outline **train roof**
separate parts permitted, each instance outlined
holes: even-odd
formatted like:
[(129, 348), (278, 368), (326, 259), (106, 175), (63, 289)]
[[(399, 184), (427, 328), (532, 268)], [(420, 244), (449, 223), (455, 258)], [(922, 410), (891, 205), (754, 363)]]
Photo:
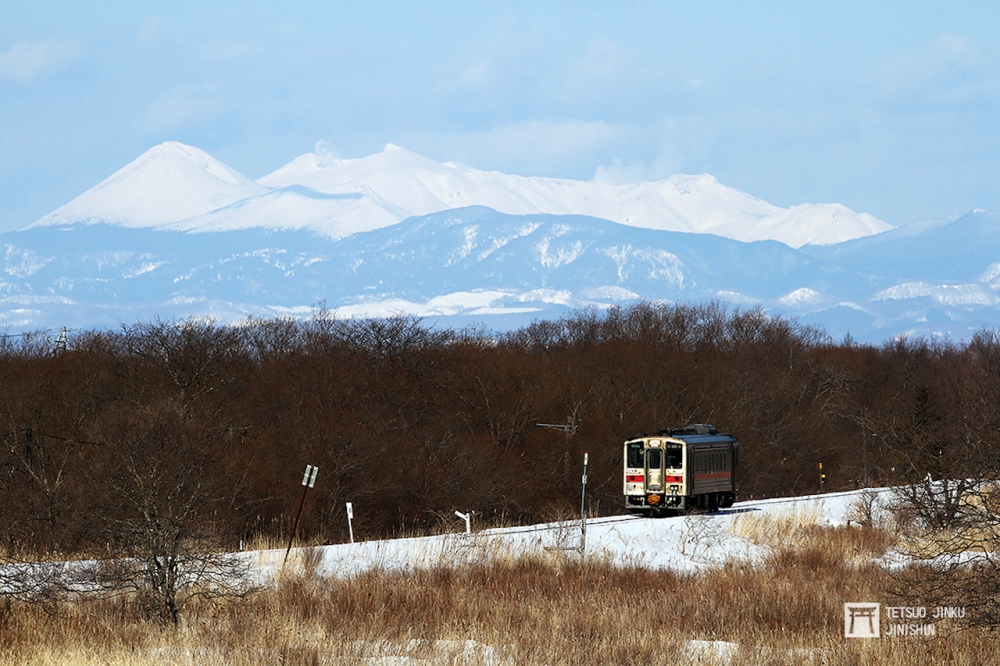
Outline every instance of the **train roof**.
[(732, 435), (724, 434), (718, 431), (713, 425), (707, 424), (690, 424), (682, 428), (674, 429), (663, 429), (654, 435), (643, 434), (641, 437), (634, 437), (630, 440), (640, 439), (654, 437), (664, 437), (674, 439), (679, 439), (685, 442), (692, 443), (719, 441), (733, 441), (738, 442), (738, 438)]

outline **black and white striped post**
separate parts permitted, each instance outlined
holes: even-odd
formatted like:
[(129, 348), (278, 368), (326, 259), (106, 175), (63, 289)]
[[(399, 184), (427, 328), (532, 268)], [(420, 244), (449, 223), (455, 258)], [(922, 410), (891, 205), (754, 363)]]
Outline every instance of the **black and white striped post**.
[(581, 502), (581, 538), (579, 551), (582, 555), (585, 549), (586, 539), (586, 510), (585, 506), (587, 475), (587, 470), (589, 454), (585, 451), (584, 456), (584, 462), (582, 479)]
[(283, 562), (283, 566), (287, 560), (297, 530), (306, 495), (308, 489), (314, 487), (319, 467), (307, 464), (302, 482), (303, 487), (303, 491), (299, 506), (293, 526), (288, 545)]

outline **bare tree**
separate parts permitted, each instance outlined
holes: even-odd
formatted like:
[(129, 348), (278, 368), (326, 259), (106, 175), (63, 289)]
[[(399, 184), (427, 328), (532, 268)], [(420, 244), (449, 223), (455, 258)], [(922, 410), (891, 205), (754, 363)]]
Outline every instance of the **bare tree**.
[(95, 564), (87, 572), (103, 594), (134, 592), (152, 615), (165, 622), (176, 623), (185, 604), (197, 597), (239, 596), (250, 592), (248, 561), (238, 554), (226, 554), (226, 521), (217, 521), (217, 516), (233, 514), (239, 476), (226, 473), (232, 470), (221, 457), (226, 448), (220, 445), (218, 435), (169, 398), (161, 403), (114, 410), (101, 425), (110, 454), (102, 475), (106, 483), (98, 497), (94, 515), (107, 540), (115, 545), (115, 558)]
[(1000, 337), (996, 331), (979, 333), (962, 353), (952, 349), (937, 349), (937, 360), (949, 370), (933, 374), (939, 379), (934, 385), (920, 385), (915, 391), (916, 399), (902, 430), (909, 441), (901, 456), (909, 482), (898, 491), (898, 506), (901, 511), (904, 545), (916, 563), (896, 578), (898, 592), (905, 596), (919, 595), (923, 605), (966, 607), (966, 621), (991, 628), (1000, 627), (1000, 414), (996, 411), (1000, 392)]

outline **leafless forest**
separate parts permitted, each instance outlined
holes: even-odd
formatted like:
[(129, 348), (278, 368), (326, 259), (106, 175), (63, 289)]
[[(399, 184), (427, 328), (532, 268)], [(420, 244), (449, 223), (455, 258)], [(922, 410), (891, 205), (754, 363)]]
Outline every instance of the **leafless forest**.
[[(151, 542), (236, 549), (240, 541), (287, 536), (298, 502), (304, 465), (319, 465), (319, 478), (306, 503), (299, 534), (308, 542), (347, 541), (346, 501), (353, 501), (360, 539), (410, 533), (454, 523), (453, 510), (476, 510), (479, 523), (536, 521), (567, 515), (578, 500), (583, 451), (590, 452), (590, 510), (604, 514), (621, 512), (621, 444), (628, 436), (703, 421), (741, 438), (740, 498), (819, 492), (821, 462), (827, 491), (935, 478), (996, 478), (1000, 421), (1000, 332), (985, 329), (966, 344), (898, 339), (876, 347), (829, 339), (824, 333), (753, 310), (728, 310), (718, 303), (698, 306), (647, 304), (607, 311), (584, 311), (508, 333), (430, 329), (412, 318), (345, 320), (321, 312), (309, 320), (248, 320), (235, 327), (196, 322), (151, 322), (71, 335), (66, 350), (55, 350), (46, 335), (4, 338), (0, 350), (2, 471), (1, 538), (8, 554), (79, 557), (148, 552)], [(536, 424), (565, 424), (570, 417), (577, 428), (566, 433)]]

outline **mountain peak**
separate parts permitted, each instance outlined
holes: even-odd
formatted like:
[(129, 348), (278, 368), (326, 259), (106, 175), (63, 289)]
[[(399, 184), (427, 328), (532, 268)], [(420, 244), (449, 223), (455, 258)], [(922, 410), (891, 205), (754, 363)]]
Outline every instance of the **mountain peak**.
[(31, 226), (101, 221), (132, 227), (153, 226), (194, 231), (252, 227), (309, 228), (336, 238), (397, 223), (408, 217), (470, 206), (484, 206), (506, 214), (588, 214), (632, 227), (685, 232), (709, 233), (741, 241), (777, 240), (792, 246), (835, 243), (876, 233), (891, 228), (883, 222), (838, 205), (810, 204), (782, 208), (722, 184), (709, 174), (691, 175), (679, 174), (660, 181), (617, 184), (594, 180), (518, 176), (451, 163), (441, 163), (389, 142), (379, 152), (362, 158), (337, 158), (320, 150), (300, 156), (255, 183), (199, 149), (172, 140), (153, 147), (101, 183)]
[(97, 185), (34, 223), (30, 227), (78, 223), (108, 222), (133, 227), (154, 226), (171, 223), (208, 212), (268, 190), (198, 148), (169, 140), (153, 147)]

